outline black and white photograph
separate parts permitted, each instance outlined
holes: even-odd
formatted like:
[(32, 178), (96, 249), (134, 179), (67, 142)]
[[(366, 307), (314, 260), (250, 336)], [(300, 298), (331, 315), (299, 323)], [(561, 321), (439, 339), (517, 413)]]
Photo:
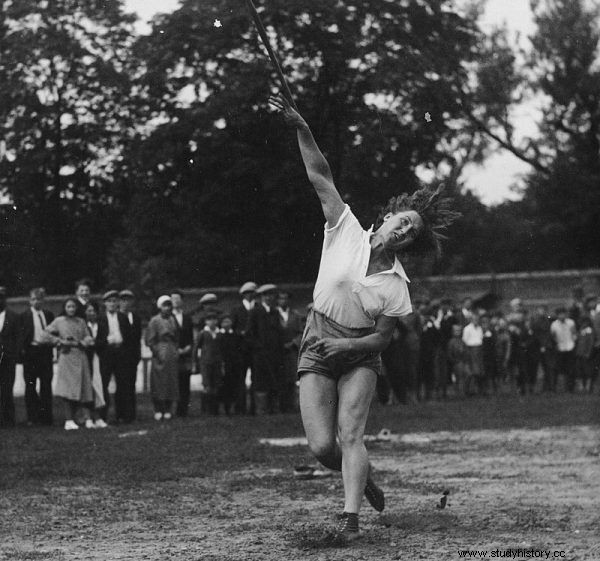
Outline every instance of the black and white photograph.
[(0, 0), (0, 561), (342, 561), (490, 559), (600, 561), (600, 0)]

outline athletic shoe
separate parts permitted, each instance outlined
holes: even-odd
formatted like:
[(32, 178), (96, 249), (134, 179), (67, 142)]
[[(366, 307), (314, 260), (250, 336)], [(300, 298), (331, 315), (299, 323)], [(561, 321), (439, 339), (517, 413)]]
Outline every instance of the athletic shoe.
[(169, 412), (165, 412), (163, 415), (164, 420), (171, 420), (172, 416), (173, 415)]
[(79, 426), (72, 420), (69, 420), (65, 421), (64, 429), (67, 430), (75, 430), (79, 429)]
[(155, 422), (156, 421), (161, 421), (163, 417), (163, 414), (159, 412), (155, 412), (154, 415)]
[(85, 424), (85, 428), (88, 429), (93, 429), (97, 428), (93, 420), (91, 419), (86, 419)]
[(357, 539), (361, 536), (360, 530), (358, 529), (358, 525), (352, 527), (348, 513), (345, 512), (339, 516), (339, 520), (338, 525), (333, 534), (332, 538), (334, 542), (348, 543)]
[(95, 421), (95, 428), (101, 428), (99, 429), (107, 428), (108, 426), (108, 424), (102, 419), (100, 418)]
[(371, 477), (371, 470), (369, 470), (369, 474), (364, 492), (364, 494), (370, 504), (376, 511), (381, 512), (385, 509), (385, 497), (383, 492), (374, 482)]

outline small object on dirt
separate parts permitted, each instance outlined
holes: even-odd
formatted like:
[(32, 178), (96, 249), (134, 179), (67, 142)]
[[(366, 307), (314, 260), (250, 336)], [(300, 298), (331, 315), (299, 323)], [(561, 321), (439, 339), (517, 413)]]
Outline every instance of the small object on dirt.
[(427, 122), (431, 122), (432, 121), (431, 114), (428, 112), (426, 112), (425, 115), (425, 119)]
[(331, 477), (332, 473), (330, 470), (323, 470), (318, 467), (311, 466), (307, 465), (294, 466), (294, 478), (300, 480), (319, 479), (324, 478)]
[(147, 434), (149, 430), (137, 430), (139, 431), (135, 431), (125, 432), (118, 435), (119, 438), (123, 438), (133, 436), (142, 436)]
[(312, 466), (303, 465), (299, 466), (294, 466), (294, 479), (305, 480), (312, 479), (314, 475), (315, 470)]
[(443, 495), (440, 499), (440, 504), (435, 506), (439, 509), (444, 509), (447, 505), (447, 498), (449, 494), (449, 490), (445, 490), (443, 491)]

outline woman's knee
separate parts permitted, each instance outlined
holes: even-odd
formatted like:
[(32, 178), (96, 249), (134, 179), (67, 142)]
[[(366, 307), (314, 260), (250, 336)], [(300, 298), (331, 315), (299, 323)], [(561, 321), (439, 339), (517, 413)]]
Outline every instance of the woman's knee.
[(335, 440), (325, 438), (323, 439), (315, 439), (309, 440), (309, 448), (312, 454), (319, 460), (330, 457), (331, 455), (335, 453), (336, 444)]
[(341, 426), (338, 429), (338, 436), (341, 449), (351, 448), (359, 445), (364, 445), (364, 431), (358, 427), (354, 426), (347, 427)]

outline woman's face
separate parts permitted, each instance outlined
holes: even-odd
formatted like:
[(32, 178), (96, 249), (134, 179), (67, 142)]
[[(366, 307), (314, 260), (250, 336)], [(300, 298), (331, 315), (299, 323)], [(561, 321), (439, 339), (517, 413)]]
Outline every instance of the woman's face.
[(416, 211), (409, 210), (399, 212), (395, 214), (388, 213), (384, 218), (384, 222), (377, 231), (382, 240), (385, 249), (391, 252), (398, 252), (408, 247), (418, 237), (424, 226), (422, 218)]
[(93, 323), (97, 322), (97, 315), (96, 311), (93, 306), (88, 306), (85, 311), (87, 321)]
[(172, 306), (171, 302), (166, 302), (166, 303), (161, 304), (160, 311), (163, 316), (167, 316), (171, 315), (172, 311)]
[(74, 317), (76, 312), (76, 306), (75, 302), (71, 301), (70, 301), (66, 303), (65, 308), (65, 314), (69, 317)]

